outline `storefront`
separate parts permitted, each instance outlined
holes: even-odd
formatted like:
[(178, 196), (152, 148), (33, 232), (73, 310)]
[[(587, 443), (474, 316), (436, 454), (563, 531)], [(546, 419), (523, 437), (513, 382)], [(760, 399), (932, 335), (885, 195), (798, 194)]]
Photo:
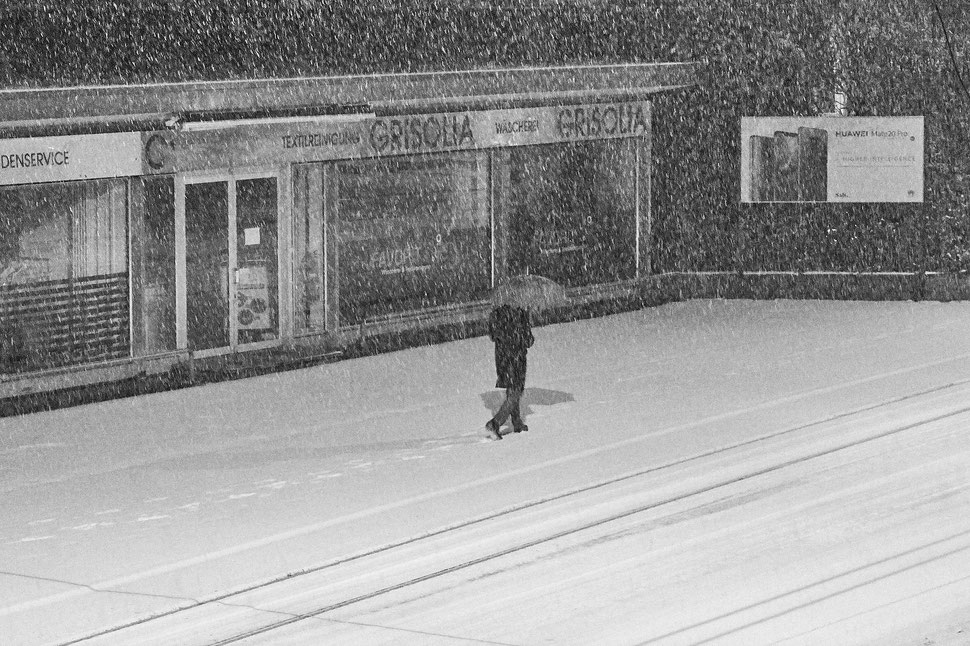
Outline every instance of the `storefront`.
[(0, 381), (41, 371), (128, 361), (145, 367), (161, 356), (179, 362), (314, 344), (339, 347), (342, 339), (385, 326), (434, 325), (454, 315), (485, 316), (490, 288), (506, 275), (529, 272), (547, 276), (586, 296), (649, 275), (651, 104), (647, 97), (610, 100), (610, 92), (593, 92), (582, 101), (560, 90), (518, 107), (491, 107), (477, 99), (464, 108), (368, 103), (316, 114), (181, 111), (136, 132), (0, 139), (0, 323), (4, 331)]
[(125, 357), (130, 354), (128, 260), (129, 178), (142, 174), (141, 137), (138, 133), (0, 140), (0, 334), (2, 341), (0, 372), (14, 374)]
[[(649, 211), (650, 103), (629, 102), (379, 117), (365, 113), (273, 123), (188, 123), (172, 135), (164, 169), (175, 175), (176, 227), (185, 237), (176, 241), (176, 266), (184, 265), (184, 305), (177, 308), (178, 347), (202, 353), (230, 350), (351, 327), (383, 319), (483, 302), (496, 279), (508, 273), (539, 272), (572, 288), (631, 280), (638, 277), (646, 247), (641, 216)], [(280, 237), (280, 222), (289, 223)]]

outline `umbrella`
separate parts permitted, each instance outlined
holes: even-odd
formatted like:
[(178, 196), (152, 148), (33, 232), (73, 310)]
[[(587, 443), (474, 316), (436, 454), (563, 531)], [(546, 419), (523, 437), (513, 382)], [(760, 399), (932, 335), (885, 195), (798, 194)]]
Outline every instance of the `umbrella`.
[(494, 306), (508, 305), (537, 311), (567, 305), (569, 301), (563, 286), (548, 278), (533, 274), (526, 274), (510, 277), (493, 289), (491, 300)]

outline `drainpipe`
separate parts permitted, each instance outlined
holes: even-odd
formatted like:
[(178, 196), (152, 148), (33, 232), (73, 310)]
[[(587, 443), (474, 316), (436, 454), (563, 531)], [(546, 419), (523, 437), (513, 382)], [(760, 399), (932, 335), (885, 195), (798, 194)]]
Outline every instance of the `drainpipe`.
[(830, 28), (830, 45), (833, 55), (833, 76), (834, 80), (833, 99), (834, 116), (848, 116), (848, 82), (846, 66), (846, 37), (843, 22), (842, 2), (837, 1), (834, 5), (834, 9), (832, 17), (832, 24)]

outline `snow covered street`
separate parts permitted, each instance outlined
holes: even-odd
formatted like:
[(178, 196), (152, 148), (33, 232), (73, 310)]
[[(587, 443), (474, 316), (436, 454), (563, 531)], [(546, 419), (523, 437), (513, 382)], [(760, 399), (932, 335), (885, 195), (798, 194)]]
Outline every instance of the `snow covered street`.
[(478, 338), (227, 383), (0, 420), (0, 634), (6, 644), (211, 644), (254, 632), (237, 643), (763, 644), (880, 644), (967, 643), (970, 619), (970, 303), (916, 303), (696, 301), (536, 329), (524, 405), (531, 432), (483, 442), (483, 423), (498, 404), (488, 339)]

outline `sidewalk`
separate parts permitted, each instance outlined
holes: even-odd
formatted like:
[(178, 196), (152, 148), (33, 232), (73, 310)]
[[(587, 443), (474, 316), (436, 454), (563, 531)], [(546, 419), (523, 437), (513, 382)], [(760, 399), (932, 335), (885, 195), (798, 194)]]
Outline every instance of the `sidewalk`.
[(482, 426), (499, 402), (488, 339), (477, 338), (243, 380), (0, 420), (0, 571), (0, 631), (6, 644), (58, 643), (405, 540), (588, 484), (843, 411), (970, 378), (970, 303), (907, 303), (697, 301), (536, 329), (525, 402), (530, 432), (485, 442)]

